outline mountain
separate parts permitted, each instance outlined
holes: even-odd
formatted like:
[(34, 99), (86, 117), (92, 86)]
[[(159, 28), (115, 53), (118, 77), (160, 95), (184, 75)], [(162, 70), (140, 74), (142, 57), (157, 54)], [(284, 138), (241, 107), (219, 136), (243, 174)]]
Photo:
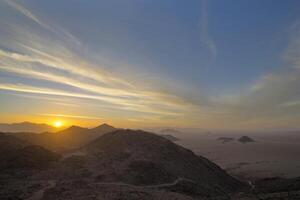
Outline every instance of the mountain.
[[(148, 200), (159, 199), (193, 200), (200, 199), (238, 199), (242, 200), (259, 199), (299, 199), (300, 189), (300, 183), (299, 178), (290, 179), (280, 178), (264, 179), (249, 183), (251, 187), (247, 187), (244, 183), (232, 177), (214, 163), (201, 156), (197, 156), (191, 151), (182, 147), (159, 135), (139, 130), (132, 130), (118, 129), (98, 137), (79, 148), (62, 155), (52, 152), (41, 146), (31, 145), (24, 141), (8, 134), (0, 134), (0, 152), (8, 152), (0, 161), (0, 199), (43, 199), (47, 200), (56, 199), (76, 200), (87, 199), (120, 200), (118, 199), (131, 200), (144, 199)], [(53, 137), (57, 137), (57, 142), (67, 135), (72, 136), (87, 134), (91, 130), (78, 127), (71, 127), (60, 134), (52, 134)], [(34, 135), (45, 137), (43, 133)], [(25, 135), (33, 133), (22, 133)]]
[(21, 148), (26, 146), (28, 143), (22, 140), (10, 135), (4, 133), (0, 133), (0, 154), (6, 154), (7, 152), (14, 151)]
[(76, 134), (87, 133), (89, 129), (73, 125), (73, 126), (67, 128), (60, 131), (56, 132), (57, 135), (74, 134)]
[(95, 128), (90, 129), (77, 126), (72, 126), (63, 130), (55, 132), (46, 132), (38, 134), (34, 133), (27, 132), (11, 133), (10, 135), (17, 137), (32, 144), (39, 145), (56, 152), (63, 152), (78, 148), (90, 142), (94, 139), (102, 135), (111, 131), (116, 130), (115, 128), (106, 124), (103, 124)]
[(91, 129), (90, 130), (95, 133), (98, 134), (108, 133), (116, 130), (116, 128), (105, 123), (101, 125)]
[(196, 155), (191, 151), (180, 146), (158, 135), (142, 131), (126, 130), (116, 130), (116, 131), (103, 135), (81, 149), (89, 156), (89, 161), (95, 168), (92, 170), (98, 173), (94, 174), (99, 182), (120, 182), (128, 184), (144, 186), (155, 185), (159, 185), (168, 190), (191, 195), (212, 195), (221, 194), (225, 192), (233, 192), (240, 188), (243, 184), (229, 175), (218, 166), (207, 159)]
[(221, 141), (222, 141), (223, 144), (236, 140), (234, 138), (228, 137), (221, 137), (216, 140)]
[(23, 122), (19, 123), (14, 123), (10, 124), (4, 123), (0, 123), (0, 132), (32, 132), (37, 133), (48, 132), (52, 132), (57, 131), (57, 128), (51, 126), (46, 124), (39, 124), (28, 122)]
[(0, 169), (2, 170), (6, 169), (27, 168), (43, 168), (47, 166), (51, 162), (58, 159), (58, 155), (42, 147), (33, 145), (25, 141), (15, 137), (11, 135), (0, 133)]
[(167, 134), (165, 135), (172, 134), (181, 134), (182, 132), (178, 130), (172, 129), (164, 129), (159, 132), (162, 134)]
[(176, 137), (172, 135), (160, 135), (163, 137), (171, 141), (176, 142), (174, 141), (178, 141), (180, 140)]
[(239, 138), (238, 141), (242, 143), (245, 143), (254, 142), (256, 141), (251, 138), (247, 136), (243, 136)]
[(7, 157), (5, 164), (4, 169), (10, 169), (8, 170), (17, 169), (43, 169), (49, 167), (51, 163), (58, 161), (60, 157), (59, 154), (54, 153), (40, 146), (35, 145), (31, 145), (23, 148), (19, 149), (12, 154), (8, 159)]
[(0, 169), (2, 165), (3, 167), (4, 160), (5, 160), (10, 157), (13, 153), (19, 149), (23, 148), (28, 145), (30, 144), (26, 142), (13, 136), (2, 133), (0, 133)]

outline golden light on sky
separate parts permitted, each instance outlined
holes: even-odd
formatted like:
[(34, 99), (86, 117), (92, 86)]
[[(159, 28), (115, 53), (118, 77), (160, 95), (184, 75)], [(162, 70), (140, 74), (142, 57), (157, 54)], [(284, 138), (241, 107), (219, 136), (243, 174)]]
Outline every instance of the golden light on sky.
[(59, 128), (63, 126), (63, 122), (61, 121), (55, 121), (53, 124), (54, 127)]
[[(251, 129), (280, 128), (299, 129), (300, 107), (300, 42), (299, 4), (297, 0), (279, 6), (259, 4), (269, 11), (267, 18), (263, 11), (254, 17), (245, 12), (240, 12), (240, 8), (244, 8), (244, 2), (223, 5), (234, 10), (239, 17), (232, 15), (224, 17), (218, 6), (211, 2), (204, 7), (199, 0), (181, 4), (166, 3), (166, 12), (156, 13), (156, 7), (162, 7), (159, 3), (153, 3), (152, 12), (148, 11), (149, 7), (145, 1), (134, 2), (128, 1), (121, 12), (116, 12), (114, 4), (109, 1), (85, 4), (82, 0), (72, 4), (73, 10), (80, 10), (81, 15), (66, 15), (65, 10), (70, 7), (66, 0), (48, 3), (55, 8), (55, 13), (47, 9), (46, 4), (36, 1), (19, 1), (7, 0), (0, 3), (0, 123), (13, 123), (25, 121), (50, 124), (54, 127), (66, 127), (74, 124), (86, 127), (93, 127), (103, 123), (108, 123), (117, 127), (130, 128), (159, 127), (179, 127), (213, 129)], [(256, 12), (256, 6), (253, 6), (249, 12)], [(147, 12), (159, 14), (153, 17)], [(227, 24), (236, 24), (234, 29)], [(151, 22), (151, 27), (144, 25)]]

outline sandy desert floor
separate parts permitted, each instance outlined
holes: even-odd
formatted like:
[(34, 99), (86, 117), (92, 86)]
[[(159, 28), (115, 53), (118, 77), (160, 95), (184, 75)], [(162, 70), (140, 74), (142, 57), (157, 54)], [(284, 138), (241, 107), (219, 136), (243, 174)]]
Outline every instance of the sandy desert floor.
[(230, 173), (236, 176), (248, 179), (252, 179), (278, 176), (285, 177), (295, 177), (300, 176), (300, 136), (293, 134), (278, 133), (274, 134), (247, 134), (257, 142), (243, 144), (235, 140), (230, 142), (224, 143), (217, 140), (220, 137), (232, 137), (236, 139), (247, 133), (234, 134), (230, 133), (211, 133), (209, 134), (184, 134), (184, 136), (176, 136), (181, 139), (177, 143), (182, 145), (187, 148), (193, 150), (196, 154), (204, 156), (215, 162)]

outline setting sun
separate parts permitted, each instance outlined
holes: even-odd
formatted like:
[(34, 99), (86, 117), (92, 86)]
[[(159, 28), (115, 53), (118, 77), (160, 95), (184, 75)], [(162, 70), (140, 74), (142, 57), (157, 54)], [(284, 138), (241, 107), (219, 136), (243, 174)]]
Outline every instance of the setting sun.
[(55, 126), (53, 127), (59, 128), (63, 125), (62, 121), (55, 121), (53, 125)]

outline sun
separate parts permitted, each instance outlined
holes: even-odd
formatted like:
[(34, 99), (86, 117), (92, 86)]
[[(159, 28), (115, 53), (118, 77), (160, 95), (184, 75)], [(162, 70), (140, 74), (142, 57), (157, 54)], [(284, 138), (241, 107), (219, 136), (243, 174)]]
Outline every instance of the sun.
[(53, 123), (54, 127), (59, 128), (63, 125), (63, 122), (61, 121), (56, 121)]

